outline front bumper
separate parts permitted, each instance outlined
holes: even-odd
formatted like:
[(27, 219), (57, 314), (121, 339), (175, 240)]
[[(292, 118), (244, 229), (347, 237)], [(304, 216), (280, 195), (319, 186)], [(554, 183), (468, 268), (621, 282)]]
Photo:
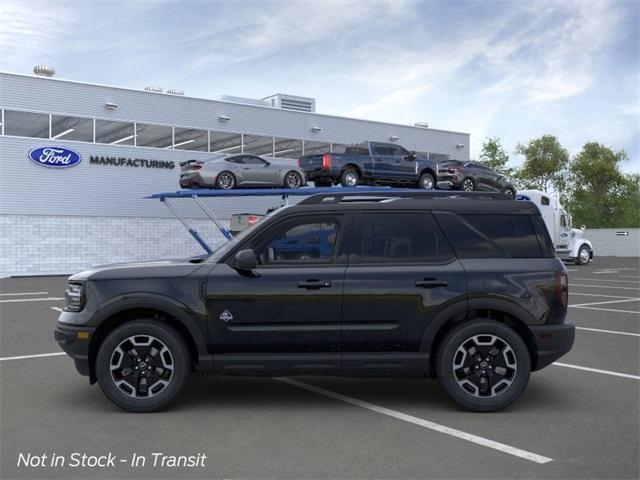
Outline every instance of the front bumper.
[(538, 370), (547, 366), (555, 361), (570, 351), (573, 345), (575, 337), (575, 326), (569, 322), (564, 324), (533, 326), (529, 327), (535, 339), (537, 351), (537, 359), (532, 370)]
[(95, 329), (94, 327), (81, 326), (58, 323), (54, 331), (54, 338), (61, 348), (66, 353), (74, 360), (76, 368), (81, 375), (86, 376), (90, 376), (89, 345)]

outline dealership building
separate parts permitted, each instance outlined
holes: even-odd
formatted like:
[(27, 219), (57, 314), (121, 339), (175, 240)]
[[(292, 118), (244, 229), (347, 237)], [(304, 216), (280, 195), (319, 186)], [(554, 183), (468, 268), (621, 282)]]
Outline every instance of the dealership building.
[[(303, 155), (326, 152), (343, 152), (346, 146), (366, 140), (395, 143), (435, 159), (469, 159), (469, 134), (438, 130), (421, 123), (411, 126), (346, 118), (316, 113), (314, 99), (281, 94), (261, 99), (222, 97), (214, 100), (190, 97), (179, 90), (163, 91), (155, 86), (136, 90), (50, 78), (54, 71), (44, 67), (36, 68), (37, 76), (0, 73), (0, 121), (0, 276), (71, 273), (96, 265), (118, 262), (177, 257), (202, 253), (200, 248), (160, 201), (143, 198), (153, 193), (177, 190), (181, 162), (191, 159), (204, 160), (216, 155), (245, 153), (277, 158), (284, 162), (293, 162)], [(225, 222), (232, 213), (262, 213), (281, 202), (280, 196), (205, 200), (208, 206)], [(212, 245), (224, 241), (216, 229), (188, 199), (174, 204)], [(73, 159), (65, 168), (50, 168), (32, 159), (34, 150), (41, 155), (57, 151), (74, 152)]]

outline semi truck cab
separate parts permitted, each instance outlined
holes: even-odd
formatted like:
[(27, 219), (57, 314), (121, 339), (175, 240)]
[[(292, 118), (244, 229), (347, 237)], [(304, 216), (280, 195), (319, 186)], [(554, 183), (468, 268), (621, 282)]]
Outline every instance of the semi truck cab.
[(517, 200), (534, 202), (538, 207), (552, 239), (557, 257), (566, 260), (574, 261), (578, 265), (586, 265), (594, 258), (594, 252), (592, 244), (584, 235), (586, 229), (584, 225), (579, 229), (572, 227), (572, 217), (562, 206), (557, 196), (548, 194), (542, 191), (533, 190), (518, 191)]

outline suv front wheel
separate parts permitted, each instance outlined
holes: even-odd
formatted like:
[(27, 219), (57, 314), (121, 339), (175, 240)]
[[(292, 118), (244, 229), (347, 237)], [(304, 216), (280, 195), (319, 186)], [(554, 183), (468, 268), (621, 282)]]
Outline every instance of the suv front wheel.
[(438, 352), (436, 368), (439, 379), (445, 390), (461, 405), (473, 411), (483, 412), (499, 410), (511, 404), (523, 391), (528, 383), (531, 367), (531, 361), (528, 348), (518, 333), (508, 326), (494, 320), (484, 319), (475, 319), (463, 323), (453, 328), (444, 338)]
[(189, 350), (181, 334), (170, 326), (151, 319), (142, 319), (126, 323), (112, 331), (101, 344), (96, 359), (96, 370), (98, 382), (105, 395), (115, 404), (123, 409), (135, 412), (150, 412), (162, 409), (174, 399), (185, 385), (191, 370), (191, 362)]

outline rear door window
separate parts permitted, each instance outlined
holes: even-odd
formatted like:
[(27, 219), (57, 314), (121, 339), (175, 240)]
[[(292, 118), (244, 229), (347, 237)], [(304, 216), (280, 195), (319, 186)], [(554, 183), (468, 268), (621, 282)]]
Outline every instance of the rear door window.
[(354, 240), (352, 260), (356, 263), (444, 263), (454, 258), (453, 252), (431, 215), (420, 212), (414, 213), (367, 213), (358, 215), (356, 230), (358, 234)]
[(434, 216), (441, 227), (446, 237), (453, 246), (457, 254), (461, 258), (504, 258), (506, 256), (495, 243), (490, 240), (481, 232), (457, 215), (451, 212), (434, 212)]

